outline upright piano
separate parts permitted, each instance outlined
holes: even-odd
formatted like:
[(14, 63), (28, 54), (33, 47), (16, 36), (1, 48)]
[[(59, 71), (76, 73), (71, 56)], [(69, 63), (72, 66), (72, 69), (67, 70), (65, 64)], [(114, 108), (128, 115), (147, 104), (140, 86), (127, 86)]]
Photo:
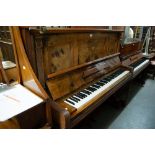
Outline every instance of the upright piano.
[(122, 31), (119, 30), (117, 31), (101, 29), (85, 28), (48, 28), (40, 29), (32, 27), (20, 27), (19, 29), (28, 58), (34, 71), (42, 86), (46, 89), (48, 93), (51, 97), (53, 101), (51, 105), (52, 107), (54, 120), (60, 125), (60, 128), (71, 128), (76, 125), (90, 113), (96, 108), (100, 105), (109, 97), (113, 94), (127, 82), (131, 77), (131, 69), (122, 65), (119, 56), (120, 55), (119, 50), (120, 38)]
[(133, 41), (135, 42), (131, 42), (123, 45), (121, 43), (120, 48), (120, 56), (122, 63), (122, 65), (131, 67), (133, 70), (133, 78), (134, 78), (144, 70), (150, 63), (149, 59), (148, 59), (143, 56), (142, 49), (142, 43), (139, 41)]

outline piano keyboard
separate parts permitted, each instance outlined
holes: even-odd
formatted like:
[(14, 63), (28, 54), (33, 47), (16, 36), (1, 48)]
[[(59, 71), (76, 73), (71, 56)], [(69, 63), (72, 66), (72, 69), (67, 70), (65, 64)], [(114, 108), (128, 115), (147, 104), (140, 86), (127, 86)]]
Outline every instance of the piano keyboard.
[(125, 78), (129, 73), (129, 71), (125, 71), (122, 69), (120, 69), (110, 75), (106, 77), (101, 80), (100, 80), (93, 84), (83, 90), (79, 92), (74, 94), (65, 100), (63, 101), (66, 103), (76, 108), (78, 108), (89, 102), (89, 101), (101, 93), (105, 93), (110, 90), (108, 89), (113, 87)]
[(134, 72), (138, 71), (139, 70), (145, 66), (145, 65), (149, 63), (149, 60), (148, 60), (144, 58), (143, 58), (138, 61), (130, 65), (130, 66), (134, 68)]

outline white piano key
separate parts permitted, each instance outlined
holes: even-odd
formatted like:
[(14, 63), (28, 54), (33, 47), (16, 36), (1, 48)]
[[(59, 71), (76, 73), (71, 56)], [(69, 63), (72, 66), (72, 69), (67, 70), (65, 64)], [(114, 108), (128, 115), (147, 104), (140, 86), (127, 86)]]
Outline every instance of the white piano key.
[(84, 89), (84, 90), (90, 92), (88, 93), (93, 93), (91, 91)]
[(76, 103), (72, 101), (74, 103), (76, 104), (74, 105), (73, 105), (65, 100), (64, 102), (78, 109), (79, 108), (90, 101), (91, 100), (98, 95), (103, 92), (107, 93), (106, 92), (110, 89), (107, 88), (112, 87), (113, 87), (117, 84), (124, 78), (129, 74), (129, 71), (124, 71), (124, 72), (120, 74), (120, 75), (113, 79), (109, 82), (98, 89), (90, 94), (91, 95), (87, 95), (87, 97), (83, 99), (79, 99), (82, 101), (80, 101), (77, 103)]
[(139, 65), (135, 68), (134, 69), (134, 73), (138, 71), (139, 69), (144, 68), (142, 67), (149, 63), (149, 60), (145, 60), (144, 62)]
[(82, 93), (84, 95), (88, 96), (88, 94), (83, 93), (85, 92), (79, 92)]
[(81, 101), (82, 99), (77, 96), (73, 95), (73, 97), (75, 97)]
[[(76, 102), (68, 98), (67, 100), (68, 100), (74, 103), (75, 105), (76, 103)], [(74, 105), (70, 103), (65, 100), (65, 102), (73, 106), (74, 106)]]

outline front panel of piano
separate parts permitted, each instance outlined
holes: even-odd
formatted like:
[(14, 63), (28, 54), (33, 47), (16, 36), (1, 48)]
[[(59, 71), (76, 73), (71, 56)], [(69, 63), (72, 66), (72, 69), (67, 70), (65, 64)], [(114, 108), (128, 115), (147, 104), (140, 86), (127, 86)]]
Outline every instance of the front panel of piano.
[(118, 34), (116, 33), (109, 35), (109, 33), (78, 33), (76, 34), (54, 34), (43, 38), (44, 44), (43, 53), (44, 51), (44, 64), (45, 62), (46, 75), (48, 75), (69, 68), (99, 59), (104, 57), (110, 55), (114, 54), (118, 52), (117, 50), (119, 45), (118, 38)]

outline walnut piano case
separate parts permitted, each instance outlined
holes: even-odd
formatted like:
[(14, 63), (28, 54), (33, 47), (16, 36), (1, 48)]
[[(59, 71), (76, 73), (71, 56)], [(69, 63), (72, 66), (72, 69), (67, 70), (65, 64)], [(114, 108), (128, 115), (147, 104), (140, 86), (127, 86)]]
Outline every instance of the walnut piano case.
[(128, 68), (122, 66), (119, 57), (119, 44), (121, 33), (123, 31), (116, 31), (100, 29), (85, 29), (77, 28), (55, 29), (49, 29), (41, 30), (22, 27), (20, 28), (24, 45), (31, 64), (38, 78), (42, 85), (47, 91), (53, 100), (52, 106), (54, 120), (59, 124), (61, 128), (72, 128), (102, 103), (129, 80), (131, 76), (131, 74)]

